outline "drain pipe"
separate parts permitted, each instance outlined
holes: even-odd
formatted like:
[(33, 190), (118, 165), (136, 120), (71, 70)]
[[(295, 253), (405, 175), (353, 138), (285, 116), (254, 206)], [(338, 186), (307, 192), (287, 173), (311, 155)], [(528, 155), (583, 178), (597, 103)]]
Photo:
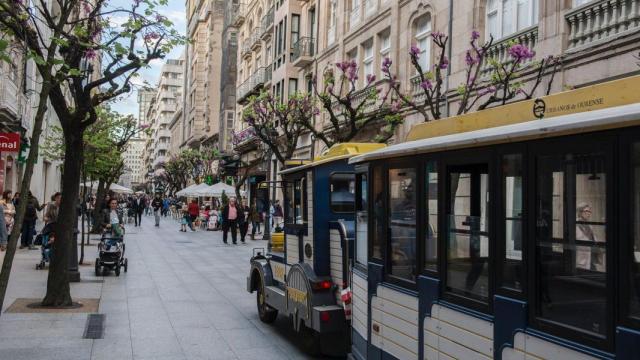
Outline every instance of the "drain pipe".
[[(449, 11), (448, 34), (448, 44), (447, 55), (450, 65), (452, 62), (452, 44), (453, 36), (452, 38), (453, 26), (453, 8), (454, 0), (449, 0)], [(445, 80), (445, 90), (444, 94), (445, 98), (445, 112), (447, 117), (450, 117), (449, 110), (449, 101), (448, 92), (450, 88), (449, 83), (451, 74), (451, 70), (452, 66), (451, 65), (447, 67), (447, 76)]]

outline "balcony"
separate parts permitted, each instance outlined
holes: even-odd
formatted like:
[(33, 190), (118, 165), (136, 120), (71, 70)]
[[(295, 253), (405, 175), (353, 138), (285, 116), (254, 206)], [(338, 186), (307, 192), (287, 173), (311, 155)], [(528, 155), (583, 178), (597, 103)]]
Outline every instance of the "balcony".
[(7, 114), (11, 118), (17, 120), (21, 118), (21, 110), (20, 103), (24, 103), (24, 96), (19, 93), (19, 89), (15, 82), (8, 74), (0, 75), (0, 112)]
[(253, 33), (251, 35), (249, 39), (249, 43), (251, 44), (251, 49), (254, 50), (258, 50), (261, 46), (261, 41), (262, 29), (259, 27), (257, 27), (253, 29)]
[(640, 27), (638, 10), (640, 6), (640, 0), (630, 0), (626, 1), (614, 0), (602, 0), (598, 1), (593, 1), (569, 11), (565, 16), (569, 26), (568, 47), (569, 51), (599, 44), (609, 41), (613, 38), (638, 31)]
[(349, 29), (352, 30), (360, 23), (361, 13), (359, 4), (351, 11), (350, 18)]
[(246, 11), (246, 4), (242, 3), (237, 3), (239, 4), (232, 4), (232, 11), (231, 20), (230, 22), (232, 26), (238, 27), (240, 26), (244, 23), (246, 15), (245, 13)]
[(241, 50), (241, 55), (243, 58), (247, 58), (251, 56), (251, 40), (252, 39), (248, 38), (243, 42)]
[(312, 62), (315, 54), (315, 40), (310, 37), (302, 37), (292, 46), (291, 61), (293, 65), (301, 68), (305, 67)]
[(273, 29), (274, 21), (274, 9), (272, 6), (263, 17), (261, 21), (261, 25), (262, 33), (261, 35), (263, 39), (266, 39), (271, 37), (271, 30)]
[(266, 72), (264, 67), (260, 67), (244, 82), (237, 88), (236, 99), (239, 104), (243, 104), (247, 101), (249, 96), (255, 94), (261, 89), (265, 82), (266, 78)]
[(171, 138), (171, 131), (167, 129), (161, 129), (157, 131), (157, 136), (159, 139), (166, 138)]
[(336, 29), (336, 25), (332, 26), (328, 29), (327, 38), (327, 42), (330, 46), (331, 45), (335, 42)]
[[(524, 29), (506, 38), (500, 40), (490, 47), (487, 52), (484, 63), (481, 70), (482, 74), (486, 74), (494, 70), (490, 63), (493, 58), (500, 63), (508, 63), (512, 61), (508, 51), (510, 47), (514, 42), (525, 46), (534, 51), (538, 38), (538, 26), (534, 24), (534, 26)], [(522, 64), (526, 64), (532, 61), (534, 59), (530, 59), (523, 62)]]
[(249, 127), (245, 129), (238, 132), (233, 132), (232, 138), (233, 148), (240, 153), (248, 151), (252, 149), (257, 148), (258, 140), (259, 140), (255, 133), (254, 127)]

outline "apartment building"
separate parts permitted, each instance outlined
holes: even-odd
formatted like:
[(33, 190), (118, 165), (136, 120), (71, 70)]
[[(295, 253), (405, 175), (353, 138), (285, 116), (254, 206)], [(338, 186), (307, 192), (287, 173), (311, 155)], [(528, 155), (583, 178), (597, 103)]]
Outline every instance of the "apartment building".
[(144, 159), (143, 154), (147, 140), (139, 137), (130, 139), (126, 149), (122, 156), (124, 164), (124, 172), (117, 184), (130, 188), (143, 184), (146, 176), (147, 170), (144, 165)]
[(146, 116), (149, 122), (149, 135), (146, 140), (144, 152), (144, 167), (147, 171), (161, 167), (166, 160), (170, 146), (171, 136), (171, 132), (169, 126), (175, 115), (178, 109), (178, 103), (182, 99), (184, 59), (168, 59), (162, 67), (155, 97), (151, 100), (149, 108)]
[(222, 38), (225, 6), (223, 1), (188, 0), (187, 4), (188, 36), (191, 41), (186, 47), (186, 81), (183, 104), (184, 103), (183, 115), (186, 129), (186, 145), (193, 148), (198, 148), (202, 146), (217, 147), (219, 141), (220, 123), (220, 88), (221, 78)]
[(144, 89), (138, 89), (138, 107), (139, 105), (138, 114), (138, 125), (144, 125), (148, 124), (147, 113), (149, 109), (150, 105), (152, 101), (155, 97), (158, 89), (152, 88), (146, 88)]
[[(33, 61), (27, 58), (23, 47), (16, 43), (10, 45), (11, 57), (11, 62), (0, 62), (0, 132), (20, 133), (22, 147), (29, 145), (39, 94), (42, 78), (38, 72)], [(41, 201), (48, 201), (51, 195), (60, 190), (61, 186), (61, 162), (39, 155), (34, 167), (30, 189), (33, 195)], [(19, 152), (0, 152), (0, 190), (6, 190), (19, 191), (20, 184), (24, 170), (24, 165), (19, 160)], [(41, 141), (48, 135), (54, 126), (60, 126), (57, 116), (50, 106), (44, 117)], [(40, 6), (47, 6), (50, 12), (54, 11), (54, 1), (44, 1)], [(49, 30), (43, 27), (42, 36), (46, 38)]]
[(224, 153), (228, 153), (233, 151), (233, 141), (236, 101), (236, 82), (238, 65), (237, 56), (238, 47), (237, 28), (234, 23), (237, 13), (240, 9), (239, 0), (232, 0), (225, 3), (223, 28), (222, 35), (222, 52), (220, 88), (220, 109), (219, 150)]

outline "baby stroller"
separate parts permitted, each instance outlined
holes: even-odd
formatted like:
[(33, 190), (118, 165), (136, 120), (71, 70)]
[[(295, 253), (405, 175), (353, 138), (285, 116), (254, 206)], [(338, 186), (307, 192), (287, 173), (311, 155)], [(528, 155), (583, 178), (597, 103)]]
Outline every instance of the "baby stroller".
[(128, 269), (128, 259), (123, 255), (125, 254), (124, 233), (120, 234), (121, 235), (115, 234), (110, 230), (104, 231), (99, 243), (98, 244), (98, 257), (95, 262), (95, 275), (98, 276), (103, 275), (110, 270), (114, 270), (116, 276), (120, 276), (121, 268), (124, 268), (124, 272), (126, 273)]
[(53, 231), (54, 223), (49, 223), (43, 228), (39, 236), (41, 239), (41, 258), (40, 262), (36, 266), (36, 270), (41, 270), (45, 268), (46, 263), (50, 263), (52, 249), (52, 245), (55, 239), (55, 235)]

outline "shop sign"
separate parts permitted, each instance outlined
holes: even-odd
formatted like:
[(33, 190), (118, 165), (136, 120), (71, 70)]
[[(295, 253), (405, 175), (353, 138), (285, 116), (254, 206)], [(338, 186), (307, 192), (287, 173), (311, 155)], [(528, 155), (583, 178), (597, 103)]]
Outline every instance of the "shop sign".
[(20, 148), (20, 133), (0, 133), (0, 152), (18, 152)]

